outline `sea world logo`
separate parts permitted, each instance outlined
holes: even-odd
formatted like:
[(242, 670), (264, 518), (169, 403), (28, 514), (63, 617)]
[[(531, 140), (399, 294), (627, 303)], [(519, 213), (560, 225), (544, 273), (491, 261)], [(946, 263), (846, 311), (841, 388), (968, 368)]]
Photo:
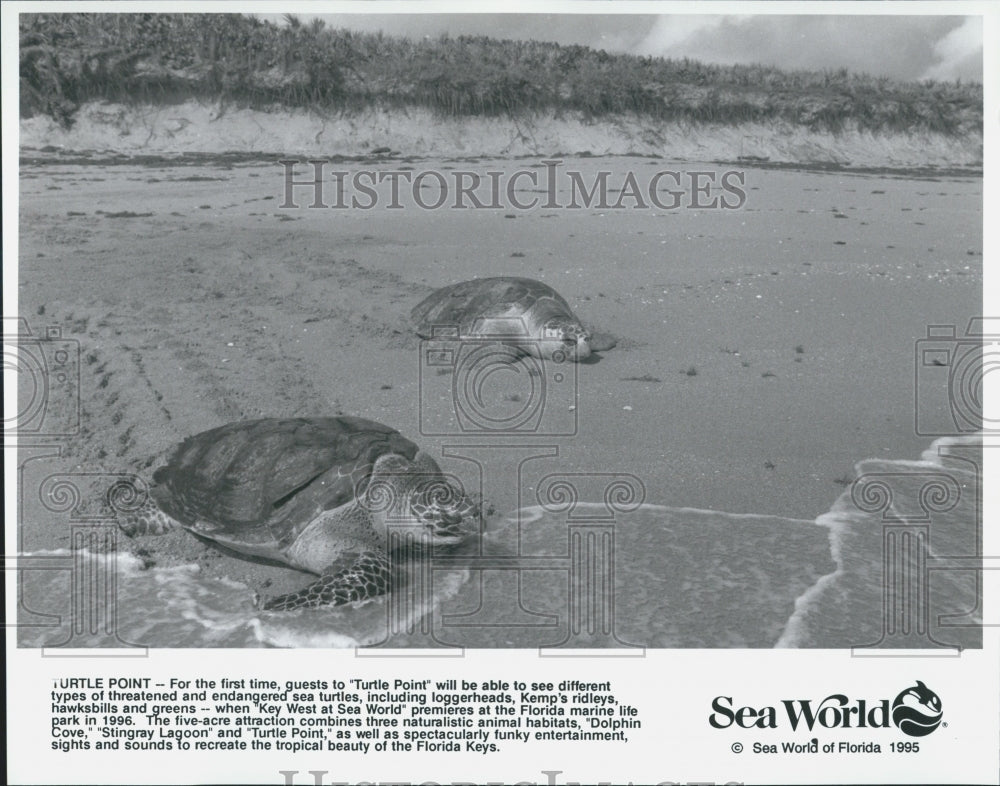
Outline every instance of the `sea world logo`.
[(885, 699), (873, 701), (862, 699), (853, 700), (843, 694), (832, 694), (818, 702), (811, 699), (781, 700), (782, 713), (776, 706), (755, 707), (749, 706), (736, 707), (731, 696), (717, 696), (712, 702), (713, 713), (708, 718), (711, 727), (722, 729), (734, 726), (745, 729), (778, 729), (779, 718), (785, 718), (793, 731), (801, 728), (811, 731), (817, 727), (829, 729), (858, 728), (889, 728), (893, 725), (908, 736), (921, 737), (932, 733), (942, 723), (942, 707), (940, 698), (918, 679), (916, 684), (900, 692), (894, 700)]
[(921, 737), (931, 734), (941, 723), (942, 719), (941, 699), (918, 679), (915, 685), (899, 693), (892, 703), (891, 717), (894, 724), (908, 736)]

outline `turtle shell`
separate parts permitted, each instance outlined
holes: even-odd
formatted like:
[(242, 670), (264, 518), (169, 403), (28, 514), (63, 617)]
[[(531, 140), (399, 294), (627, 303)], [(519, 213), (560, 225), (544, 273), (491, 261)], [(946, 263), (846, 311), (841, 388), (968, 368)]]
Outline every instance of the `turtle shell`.
[(457, 326), (463, 336), (475, 333), (477, 322), (494, 317), (522, 316), (542, 299), (551, 301), (546, 311), (549, 316), (559, 314), (575, 320), (569, 304), (551, 287), (533, 279), (513, 277), (495, 277), (465, 281), (439, 289), (415, 306), (410, 315), (417, 327), (417, 334), (424, 338), (433, 338), (434, 327)]
[(281, 558), (281, 553), (321, 511), (333, 510), (354, 500), (356, 493), (363, 491), (375, 460), (385, 453), (397, 453), (412, 461), (419, 448), (395, 430), (379, 423), (356, 417), (265, 419), (233, 423), (192, 436), (177, 447), (166, 465), (155, 471), (152, 494), (160, 509), (188, 529), (242, 551)]

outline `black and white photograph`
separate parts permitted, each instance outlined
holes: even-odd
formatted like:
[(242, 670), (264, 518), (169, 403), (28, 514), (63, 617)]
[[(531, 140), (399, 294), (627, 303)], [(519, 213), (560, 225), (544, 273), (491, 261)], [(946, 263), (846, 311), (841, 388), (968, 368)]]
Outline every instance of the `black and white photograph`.
[(997, 783), (1000, 776), (1000, 696), (996, 604), (1000, 541), (989, 526), (995, 425), (1000, 309), (990, 294), (997, 128), (998, 7), (985, 3), (761, 3), (577, 2), (482, 5), (380, 1), (323, 3), (3, 3), (4, 403), (9, 783), (699, 782)]

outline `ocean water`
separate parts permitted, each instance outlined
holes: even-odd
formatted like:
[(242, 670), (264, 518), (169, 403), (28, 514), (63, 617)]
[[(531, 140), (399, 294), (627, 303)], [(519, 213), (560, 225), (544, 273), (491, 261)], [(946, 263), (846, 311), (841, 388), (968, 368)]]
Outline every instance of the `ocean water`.
[(415, 647), (688, 648), (852, 647), (861, 649), (978, 647), (982, 645), (981, 572), (976, 568), (981, 550), (982, 441), (971, 437), (936, 441), (917, 461), (863, 460), (856, 465), (856, 478), (818, 520), (807, 520), (643, 504), (630, 510), (603, 500), (579, 502), (566, 510), (536, 507), (514, 511), (461, 551), (406, 561), (404, 584), (389, 596), (341, 608), (262, 613), (250, 588), (240, 583), (202, 575), (197, 566), (149, 567), (130, 555), (95, 553), (85, 548), (28, 554), (20, 556), (18, 642), (23, 647)]
[(821, 580), (797, 600), (796, 608), (776, 646), (854, 647), (859, 648), (910, 648), (940, 649), (982, 647), (982, 542), (982, 482), (983, 448), (979, 437), (937, 439), (918, 461), (865, 460), (856, 465), (857, 480), (816, 523), (828, 529), (837, 571)]

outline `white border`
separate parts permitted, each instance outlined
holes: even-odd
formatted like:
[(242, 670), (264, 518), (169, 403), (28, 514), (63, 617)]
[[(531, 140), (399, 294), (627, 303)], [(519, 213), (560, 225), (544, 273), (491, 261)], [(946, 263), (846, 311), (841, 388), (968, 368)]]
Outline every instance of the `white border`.
[[(294, 783), (312, 783), (308, 770), (328, 770), (323, 782), (388, 781), (548, 781), (545, 771), (561, 771), (555, 782), (636, 781), (861, 782), (996, 782), (1000, 774), (1000, 676), (997, 669), (1000, 628), (986, 628), (984, 651), (966, 652), (958, 659), (853, 659), (844, 651), (648, 651), (645, 659), (540, 659), (526, 651), (469, 651), (463, 659), (365, 659), (343, 651), (268, 651), (158, 650), (141, 659), (88, 661), (41, 658), (38, 651), (17, 649), (8, 634), (8, 765), (11, 782), (103, 783), (242, 782), (281, 783), (277, 770), (301, 770)], [(48, 687), (55, 676), (91, 673), (232, 676), (245, 668), (260, 676), (314, 675), (327, 677), (377, 675), (564, 679), (612, 679), (622, 699), (638, 705), (647, 723), (631, 746), (527, 745), (520, 757), (387, 756), (365, 760), (332, 755), (245, 754), (188, 756), (119, 753), (113, 759), (49, 752), (49, 738), (37, 736), (48, 724)], [(293, 5), (270, 2), (129, 3), (71, 2), (3, 3), (3, 199), (4, 314), (17, 314), (17, 12), (98, 11), (389, 14), (395, 13), (768, 14), (984, 15), (985, 158), (984, 207), (985, 314), (997, 312), (997, 227), (988, 217), (999, 215), (996, 146), (1000, 133), (996, 81), (1000, 74), (1000, 7), (988, 2), (674, 3), (632, 2), (548, 2), (542, 5), (524, 0), (491, 0), (472, 7), (463, 2), (298, 2)], [(885, 697), (917, 677), (932, 685), (946, 703), (950, 726), (925, 739), (932, 753), (913, 757), (802, 759), (731, 754), (727, 749), (734, 736), (707, 728), (708, 699), (728, 690), (762, 704), (790, 697), (824, 696), (833, 689), (855, 696)], [(1000, 485), (986, 482), (985, 554), (1000, 555), (1000, 535), (993, 523), (1000, 508)], [(986, 620), (1000, 626), (1000, 569), (986, 572)], [(16, 460), (5, 461), (6, 521), (15, 521)], [(4, 375), (5, 412), (17, 393), (13, 378)], [(998, 464), (992, 451), (987, 451), (987, 478), (998, 477)], [(15, 607), (9, 571), (7, 601), (8, 620)], [(11, 553), (15, 534), (7, 527), (7, 553)], [(757, 737), (749, 732), (739, 736), (747, 746)], [(997, 400), (996, 384), (989, 384), (988, 395)]]

